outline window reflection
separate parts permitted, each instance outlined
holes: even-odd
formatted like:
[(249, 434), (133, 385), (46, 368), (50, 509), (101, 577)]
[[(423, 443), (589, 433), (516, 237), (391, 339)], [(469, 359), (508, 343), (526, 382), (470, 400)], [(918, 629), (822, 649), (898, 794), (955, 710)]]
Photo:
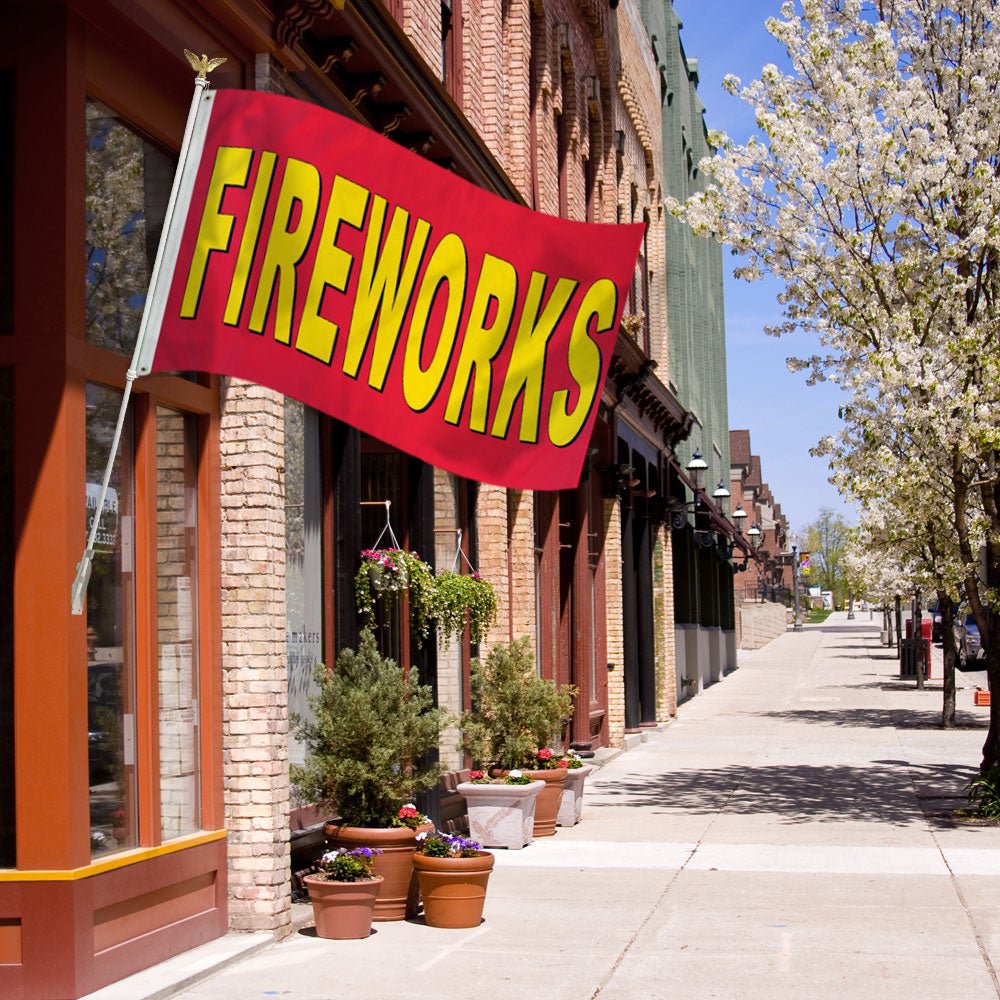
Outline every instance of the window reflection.
[(177, 161), (144, 139), (105, 105), (91, 99), (87, 101), (86, 206), (86, 338), (91, 343), (128, 356), (133, 351)]
[[(312, 720), (313, 713), (307, 697), (315, 690), (313, 675), (315, 665), (322, 661), (321, 504), (319, 426), (318, 413), (287, 397), (284, 405), (285, 419), (286, 633), (288, 665), (288, 713)], [(289, 758), (292, 763), (303, 764), (305, 757), (304, 745), (292, 733), (289, 738)]]
[(157, 567), (158, 677), (161, 832), (163, 841), (200, 830), (200, 773), (198, 695), (199, 677), (197, 615), (197, 430), (195, 417), (160, 406), (156, 411), (157, 457)]
[(100, 518), (87, 594), (87, 674), (91, 849), (93, 858), (137, 845), (134, 722), (135, 718), (133, 516), (133, 476), (131, 423), (127, 418), (102, 511), (97, 510), (100, 488), (122, 397), (119, 391), (90, 383), (86, 390), (86, 501), (88, 537), (95, 516)]

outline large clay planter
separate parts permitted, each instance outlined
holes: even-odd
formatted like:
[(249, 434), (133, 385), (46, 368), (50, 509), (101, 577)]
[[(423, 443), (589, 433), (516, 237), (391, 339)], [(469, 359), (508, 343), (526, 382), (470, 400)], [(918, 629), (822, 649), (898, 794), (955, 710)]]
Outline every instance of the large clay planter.
[(581, 820), (585, 778), (594, 770), (593, 765), (585, 764), (580, 767), (567, 769), (567, 776), (564, 784), (557, 816), (557, 825), (567, 827), (575, 825)]
[(472, 858), (444, 858), (428, 857), (419, 853), (413, 856), (424, 907), (424, 917), (428, 926), (440, 928), (466, 928), (478, 926), (481, 922), (488, 880), (494, 864), (493, 854), (481, 850)]
[(459, 783), (456, 789), (466, 800), (469, 819), (470, 837), (485, 847), (520, 849), (532, 842), (537, 800), (545, 785), (539, 780), (526, 785), (496, 785), (467, 782)]
[[(537, 770), (522, 770), (523, 775), (529, 777), (534, 781), (544, 781), (545, 785), (539, 796), (536, 806), (533, 837), (546, 837), (555, 835), (556, 820), (563, 788), (567, 772), (565, 768)], [(493, 775), (507, 775), (507, 771), (494, 769), (489, 773)]]
[(383, 882), (383, 878), (354, 882), (337, 882), (325, 880), (314, 876), (306, 876), (303, 880), (307, 888), (313, 909), (317, 937), (338, 940), (367, 938), (370, 934), (376, 898)]
[[(329, 847), (350, 850), (359, 847), (369, 847), (383, 852), (375, 857), (372, 872), (382, 878), (374, 913), (374, 921), (402, 920), (416, 915), (419, 907), (419, 890), (412, 860), (416, 845), (416, 832), (407, 827), (393, 828), (373, 828), (353, 827), (330, 822), (325, 825), (324, 830)], [(430, 824), (419, 829), (429, 832), (434, 829)]]

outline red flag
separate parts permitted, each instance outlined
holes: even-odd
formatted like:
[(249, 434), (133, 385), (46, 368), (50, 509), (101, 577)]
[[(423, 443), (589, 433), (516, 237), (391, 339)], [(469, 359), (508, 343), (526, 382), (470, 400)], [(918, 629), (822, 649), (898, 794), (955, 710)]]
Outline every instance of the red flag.
[(191, 155), (188, 186), (164, 240), (172, 249), (164, 268), (162, 310), (150, 308), (149, 347), (138, 371), (191, 369), (233, 375), (275, 388), (433, 464), (477, 480), (516, 488), (559, 489), (577, 484), (644, 227), (582, 224), (537, 213), (490, 194), (347, 119), (305, 102), (256, 92), (223, 91), (206, 93)]

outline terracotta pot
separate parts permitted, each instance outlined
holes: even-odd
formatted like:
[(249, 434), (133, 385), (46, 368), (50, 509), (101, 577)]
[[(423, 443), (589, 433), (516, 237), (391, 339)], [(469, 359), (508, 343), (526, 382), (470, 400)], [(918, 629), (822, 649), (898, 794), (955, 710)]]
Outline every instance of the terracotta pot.
[(416, 845), (416, 834), (420, 829), (430, 833), (434, 826), (426, 825), (415, 831), (407, 827), (391, 828), (368, 828), (347, 826), (330, 822), (325, 825), (324, 830), (329, 847), (350, 850), (359, 847), (367, 847), (383, 851), (374, 859), (373, 872), (383, 878), (375, 905), (374, 921), (400, 920), (417, 915), (419, 904), (419, 890), (412, 860)]
[[(536, 807), (533, 833), (534, 837), (543, 837), (555, 835), (556, 820), (563, 788), (567, 773), (565, 768), (534, 770), (522, 769), (522, 774), (536, 781), (545, 781), (545, 786), (539, 795)], [(508, 774), (507, 770), (493, 769), (490, 772), (491, 776), (502, 776)]]
[(494, 864), (493, 854), (481, 850), (472, 858), (444, 858), (428, 857), (418, 853), (413, 856), (424, 905), (424, 916), (428, 926), (442, 928), (466, 928), (478, 926), (481, 922), (488, 880)]
[(585, 764), (578, 768), (568, 768), (557, 815), (557, 825), (565, 827), (573, 826), (581, 820), (585, 778), (594, 770), (593, 765)]
[(477, 784), (470, 782), (459, 783), (456, 790), (466, 799), (471, 838), (486, 847), (497, 847), (515, 850), (520, 849), (532, 842), (537, 798), (545, 786), (544, 782), (538, 781), (525, 785), (507, 785)]
[(325, 880), (315, 876), (305, 876), (303, 881), (307, 888), (313, 909), (317, 937), (338, 940), (366, 938), (370, 935), (377, 894), (383, 882), (382, 878), (356, 882), (337, 882)]

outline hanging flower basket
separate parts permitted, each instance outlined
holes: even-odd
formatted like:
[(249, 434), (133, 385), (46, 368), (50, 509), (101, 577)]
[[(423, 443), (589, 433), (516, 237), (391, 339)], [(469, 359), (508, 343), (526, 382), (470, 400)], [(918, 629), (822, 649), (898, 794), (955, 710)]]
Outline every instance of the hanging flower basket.
[(460, 641), (467, 619), (470, 632), (470, 639), (473, 644), (479, 644), (484, 640), (497, 615), (497, 600), (494, 588), (477, 573), (467, 574), (445, 571), (438, 575), (435, 580), (434, 611), (438, 637), (446, 650), (452, 640)]
[(414, 633), (421, 640), (427, 637), (430, 621), (434, 618), (435, 581), (431, 567), (420, 559), (417, 553), (395, 548), (362, 550), (361, 564), (355, 577), (355, 593), (358, 610), (367, 627), (375, 624), (377, 602), (390, 600), (396, 595), (407, 591), (409, 598), (409, 611)]

